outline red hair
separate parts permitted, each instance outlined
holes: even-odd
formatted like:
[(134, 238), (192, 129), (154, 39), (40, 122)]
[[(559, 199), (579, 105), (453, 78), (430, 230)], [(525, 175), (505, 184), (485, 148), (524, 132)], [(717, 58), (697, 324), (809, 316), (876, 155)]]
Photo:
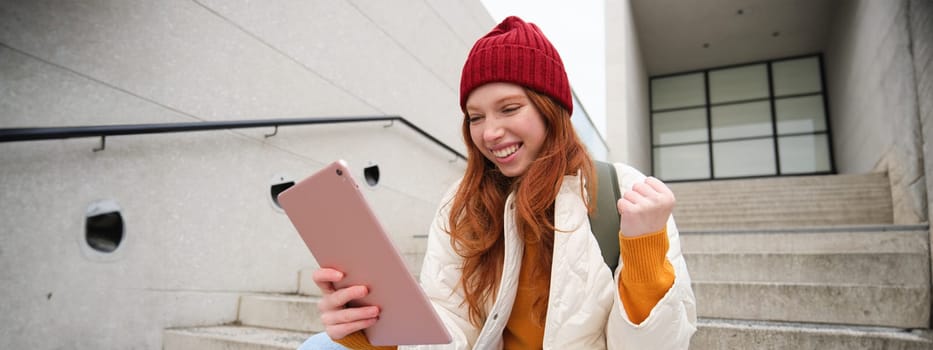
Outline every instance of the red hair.
[[(486, 158), (472, 141), (468, 116), (464, 116), (462, 131), (468, 150), (467, 168), (452, 203), (449, 224), (452, 248), (463, 258), (462, 272), (459, 282), (463, 289), (471, 323), (480, 326), (487, 316), (483, 306), (493, 300), (501, 277), (504, 257), (504, 208), (506, 199), (510, 192), (514, 192), (515, 223), (521, 237), (526, 244), (537, 245), (540, 255), (532, 267), (532, 275), (535, 280), (542, 280), (550, 287), (550, 274), (554, 237), (554, 203), (564, 175), (580, 175), (583, 198), (590, 198), (587, 203), (595, 203), (595, 190), (596, 180), (592, 161), (573, 128), (568, 111), (547, 95), (525, 88), (525, 93), (544, 121), (547, 134), (539, 154), (522, 176), (511, 178), (503, 175), (493, 163)], [(543, 326), (548, 302), (548, 288), (540, 288), (533, 292), (535, 311), (532, 316)], [(588, 210), (592, 210), (592, 205), (588, 204)]]

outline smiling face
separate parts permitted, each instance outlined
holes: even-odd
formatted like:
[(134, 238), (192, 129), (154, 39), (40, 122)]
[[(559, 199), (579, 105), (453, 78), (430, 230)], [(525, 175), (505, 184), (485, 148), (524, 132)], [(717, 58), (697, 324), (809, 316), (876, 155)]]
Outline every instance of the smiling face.
[(537, 157), (542, 148), (547, 135), (547, 129), (540, 113), (520, 85), (497, 82), (483, 85), (473, 90), (466, 101), (466, 110), (472, 142), (486, 158), (492, 162), (505, 176), (514, 177), (523, 175)]

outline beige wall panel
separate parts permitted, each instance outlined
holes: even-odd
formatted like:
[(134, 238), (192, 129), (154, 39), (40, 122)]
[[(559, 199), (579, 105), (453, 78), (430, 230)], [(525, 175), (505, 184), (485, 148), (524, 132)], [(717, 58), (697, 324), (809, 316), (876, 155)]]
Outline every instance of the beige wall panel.
[[(380, 185), (362, 189), (401, 251), (410, 253), (424, 244), (410, 237), (426, 233), (443, 192), (461, 175), (465, 163), (401, 123), (372, 123), (283, 127), (271, 138), (272, 128), (108, 137), (104, 151), (91, 151), (102, 142), (97, 138), (0, 143), (0, 206), (4, 227), (0, 242), (0, 347), (41, 349), (160, 348), (162, 328), (229, 323), (236, 319), (237, 296), (247, 292), (297, 292), (298, 271), (316, 265), (285, 215), (272, 204), (269, 187), (276, 175), (299, 180), (338, 158), (346, 159), (362, 181), (362, 168), (372, 163), (380, 166)], [(471, 43), (494, 24), (478, 1), (401, 3), (321, 1), (276, 3), (169, 0), (158, 2), (91, 1), (62, 3), (46, 1), (0, 2), (0, 128), (72, 126), (399, 114), (460, 152), (459, 71)], [(92, 251), (84, 241), (85, 210), (94, 200), (113, 199), (120, 205), (125, 227), (125, 239), (112, 255)]]
[(304, 116), (378, 114), (377, 110), (357, 96), (353, 96), (327, 80), (327, 76), (304, 67), (195, 2), (174, 0), (168, 1), (134, 3), (118, 1), (68, 3), (64, 4), (41, 1), (6, 3), (0, 21), (6, 24), (0, 32), (0, 41), (7, 45), (105, 84), (186, 114), (195, 119), (230, 120)]
[(833, 146), (837, 168), (840, 173), (861, 173), (873, 171), (887, 172), (891, 180), (895, 223), (912, 224), (927, 221), (926, 193), (919, 184), (926, 182), (923, 175), (920, 128), (917, 99), (906, 12), (908, 1), (853, 1), (842, 3), (834, 24), (826, 57), (826, 72), (833, 132)]
[(647, 174), (651, 174), (651, 143), (649, 122), (650, 110), (648, 103), (648, 79), (641, 53), (634, 19), (629, 1), (621, 0), (611, 0), (606, 2), (607, 78), (607, 141), (611, 161), (628, 163)]

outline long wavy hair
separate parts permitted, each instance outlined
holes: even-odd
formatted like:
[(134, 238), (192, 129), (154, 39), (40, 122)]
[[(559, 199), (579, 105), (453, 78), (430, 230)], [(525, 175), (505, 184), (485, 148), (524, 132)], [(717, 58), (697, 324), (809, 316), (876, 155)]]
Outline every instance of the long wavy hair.
[[(581, 196), (588, 199), (585, 203), (595, 203), (596, 180), (593, 163), (586, 149), (577, 136), (571, 123), (568, 111), (548, 96), (525, 88), (525, 92), (543, 119), (546, 130), (546, 137), (539, 154), (523, 175), (513, 178), (503, 175), (495, 165), (484, 156), (472, 141), (468, 116), (464, 116), (462, 132), (468, 151), (467, 168), (452, 203), (449, 224), (452, 248), (463, 258), (462, 272), (459, 283), (465, 293), (465, 302), (468, 306), (470, 322), (479, 327), (487, 317), (485, 306), (494, 300), (502, 272), (504, 256), (504, 208), (506, 199), (510, 192), (514, 192), (515, 223), (519, 233), (526, 244), (537, 245), (539, 253), (531, 272), (534, 280), (543, 281), (546, 288), (538, 288), (532, 292), (534, 300), (532, 317), (543, 327), (546, 317), (554, 237), (554, 202), (564, 176), (581, 174)], [(590, 212), (594, 204), (587, 204)]]

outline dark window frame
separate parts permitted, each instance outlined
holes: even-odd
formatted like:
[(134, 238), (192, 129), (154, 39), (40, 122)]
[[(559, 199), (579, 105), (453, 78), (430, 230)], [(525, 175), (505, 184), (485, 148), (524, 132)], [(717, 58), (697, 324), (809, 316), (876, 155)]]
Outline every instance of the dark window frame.
[[(691, 145), (707, 145), (709, 165), (709, 177), (671, 180), (663, 180), (667, 182), (684, 182), (798, 176), (829, 175), (837, 173), (834, 154), (829, 99), (827, 88), (824, 58), (822, 53), (812, 53), (769, 60), (742, 63), (660, 75), (649, 77), (648, 87), (650, 150), (652, 174), (657, 174), (657, 166), (655, 152), (658, 148)], [(775, 174), (743, 176), (719, 177), (715, 176), (715, 163), (713, 149), (715, 143), (771, 138), (774, 142)], [(745, 103), (751, 102), (769, 102), (772, 134), (766, 135), (714, 140), (712, 133), (712, 107)], [(762, 64), (766, 65), (768, 91), (769, 97), (716, 103), (711, 103), (709, 72)], [(805, 136), (807, 135), (826, 135), (829, 167), (828, 171), (782, 174), (780, 159), (779, 139), (783, 137)], [(654, 114), (667, 112), (705, 108), (707, 139), (703, 141), (684, 142), (659, 145), (655, 139), (654, 130)], [(777, 127), (776, 101), (809, 96), (821, 96), (824, 114), (825, 130), (820, 131), (779, 134)], [(652, 83), (658, 79), (689, 75), (700, 73), (703, 77), (705, 104), (701, 105), (654, 109)], [(821, 91), (775, 96), (772, 68), (774, 63), (796, 60), (816, 57), (818, 64)]]

